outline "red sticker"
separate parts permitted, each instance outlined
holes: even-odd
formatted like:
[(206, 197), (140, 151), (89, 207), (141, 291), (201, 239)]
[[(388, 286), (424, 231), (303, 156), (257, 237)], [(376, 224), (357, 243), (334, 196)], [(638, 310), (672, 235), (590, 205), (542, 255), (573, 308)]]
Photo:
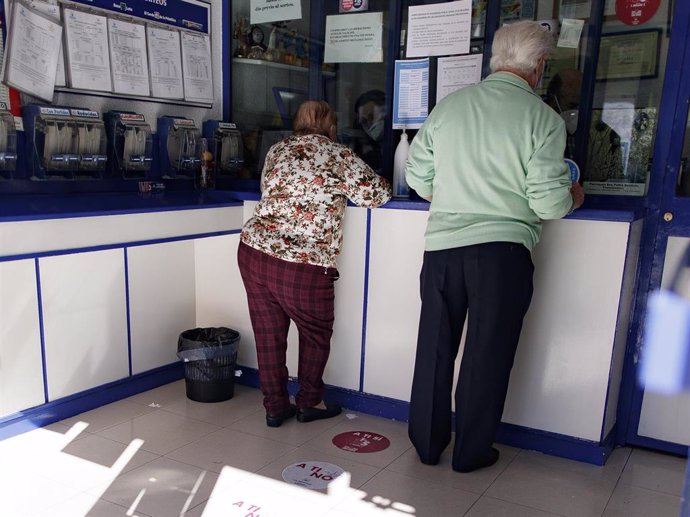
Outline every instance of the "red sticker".
[(656, 13), (660, 6), (661, 0), (616, 0), (616, 15), (622, 22), (628, 25), (640, 25), (650, 20)]
[(343, 10), (348, 11), (353, 7), (353, 0), (341, 0), (341, 6)]
[(352, 432), (347, 432), (337, 435), (332, 439), (332, 443), (337, 447), (343, 450), (358, 453), (369, 453), (382, 451), (390, 446), (390, 440), (384, 436), (372, 432), (360, 431), (354, 431)]

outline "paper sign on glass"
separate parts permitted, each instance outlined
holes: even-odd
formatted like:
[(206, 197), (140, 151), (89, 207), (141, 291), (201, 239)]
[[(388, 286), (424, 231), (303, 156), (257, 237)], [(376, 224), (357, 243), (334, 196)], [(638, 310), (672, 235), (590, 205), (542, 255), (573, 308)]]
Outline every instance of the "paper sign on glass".
[(151, 92), (154, 97), (170, 99), (184, 99), (180, 36), (179, 32), (155, 27), (147, 26), (147, 41), (150, 59)]
[(121, 93), (146, 96), (150, 94), (145, 28), (143, 24), (137, 24), (115, 19), (108, 19), (111, 61), (113, 76), (113, 88), (116, 93)]
[(483, 55), (481, 54), (466, 56), (457, 56), (438, 59), (436, 104), (438, 104), (444, 97), (469, 85), (479, 83), (481, 79)]
[(456, 1), (430, 5), (414, 6), (409, 6), (407, 46), (406, 57), (468, 54), (470, 47), (471, 20), (472, 10), (471, 0), (456, 0)]
[(256, 24), (290, 20), (302, 18), (301, 0), (251, 0), (250, 9), (250, 20), (252, 25)]
[(12, 30), (8, 32), (7, 43), (7, 52), (4, 63), (3, 82), (16, 89), (52, 102), (62, 31), (62, 27), (59, 23), (40, 13), (35, 11), (22, 2), (17, 1), (13, 5), (11, 15), (11, 22)]
[(563, 19), (561, 25), (560, 34), (557, 45), (558, 47), (567, 48), (578, 48), (579, 46), (580, 40), (584, 25), (584, 20), (578, 19)]
[(394, 101), (393, 108), (393, 129), (416, 129), (421, 127), (428, 115), (429, 73), (429, 58), (424, 59), (395, 61)]
[(107, 23), (106, 17), (75, 10), (64, 9), (64, 22), (67, 46), (66, 51), (71, 88), (104, 91), (111, 91), (112, 87), (108, 42)]
[(379, 63), (383, 61), (382, 37), (383, 31), (383, 16), (382, 12), (370, 13), (335, 15), (327, 16), (326, 24), (324, 63), (358, 62), (363, 63), (372, 62)]
[(181, 34), (181, 42), (183, 66), (183, 75), (185, 99), (189, 101), (210, 102), (214, 100), (212, 65), (211, 59), (210, 42), (209, 36), (205, 34), (200, 34), (183, 31)]

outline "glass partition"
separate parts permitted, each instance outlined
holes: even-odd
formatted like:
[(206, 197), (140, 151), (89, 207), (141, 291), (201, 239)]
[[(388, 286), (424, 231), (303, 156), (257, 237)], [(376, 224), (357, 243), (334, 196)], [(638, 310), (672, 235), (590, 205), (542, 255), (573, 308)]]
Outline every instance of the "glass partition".
[(690, 166), (689, 162), (690, 156), (690, 110), (687, 115), (684, 136), (682, 152), (678, 176), (677, 193), (676, 191), (677, 196), (684, 197), (690, 197)]

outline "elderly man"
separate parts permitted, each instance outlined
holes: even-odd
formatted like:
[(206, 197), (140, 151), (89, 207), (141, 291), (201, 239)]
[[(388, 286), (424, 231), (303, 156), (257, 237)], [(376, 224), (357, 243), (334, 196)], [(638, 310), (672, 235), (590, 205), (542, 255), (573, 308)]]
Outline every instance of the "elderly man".
[(409, 436), (424, 464), (436, 464), (451, 438), (451, 395), (455, 362), (466, 317), (467, 333), (455, 398), (455, 440), (451, 468), (464, 473), (494, 464), (500, 455), (492, 445), (503, 410), (511, 370), (523, 320), (531, 300), (533, 267), (531, 251), (539, 239), (542, 219), (559, 219), (580, 206), (585, 198), (581, 186), (571, 183), (563, 159), (566, 135), (564, 121), (534, 93), (554, 39), (536, 22), (519, 22), (497, 30), (492, 48), (491, 73), (483, 82), (454, 93), (438, 104), (412, 142), (405, 175), (409, 186), (431, 202), (421, 280), (422, 304), (410, 407)]

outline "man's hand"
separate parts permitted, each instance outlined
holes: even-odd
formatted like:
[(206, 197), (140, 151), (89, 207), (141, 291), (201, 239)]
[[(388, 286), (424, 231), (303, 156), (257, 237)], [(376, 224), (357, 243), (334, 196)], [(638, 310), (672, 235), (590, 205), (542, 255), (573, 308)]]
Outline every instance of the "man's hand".
[(577, 182), (573, 182), (570, 190), (572, 198), (572, 203), (571, 212), (576, 209), (581, 207), (584, 201), (585, 194), (582, 186)]

